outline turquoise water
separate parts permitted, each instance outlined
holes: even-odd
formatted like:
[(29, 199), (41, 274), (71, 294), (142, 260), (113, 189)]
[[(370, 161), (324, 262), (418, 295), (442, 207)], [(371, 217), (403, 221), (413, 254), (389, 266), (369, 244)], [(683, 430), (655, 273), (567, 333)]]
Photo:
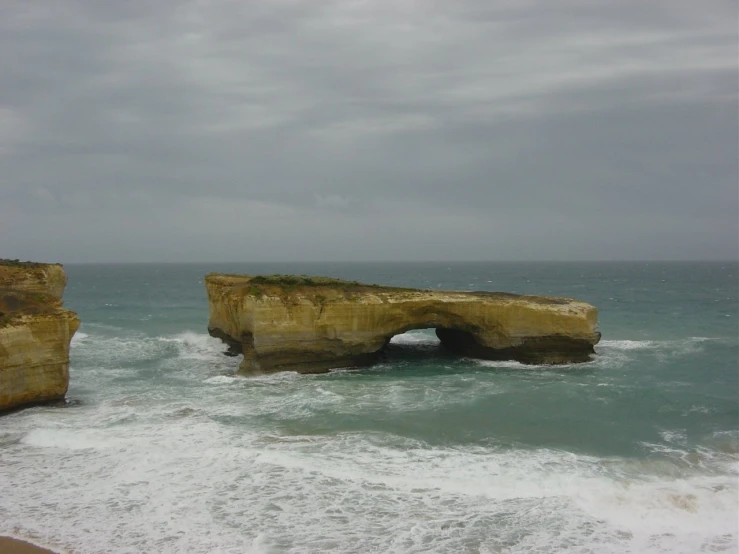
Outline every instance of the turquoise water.
[[(25, 409), (0, 421), (0, 532), (33, 538), (57, 548), (93, 552), (737, 552), (739, 449), (739, 330), (736, 263), (552, 263), (396, 264), (337, 264), (69, 265), (65, 301), (84, 321), (72, 344), (70, 407)], [(205, 333), (208, 316), (203, 277), (208, 271), (318, 274), (392, 285), (465, 290), (493, 290), (575, 297), (598, 306), (603, 339), (592, 363), (549, 367), (461, 359), (441, 352), (432, 330), (415, 330), (395, 338), (382, 362), (370, 368), (340, 370), (322, 375), (281, 374), (247, 379), (234, 376), (239, 360), (222, 355), (223, 346)]]

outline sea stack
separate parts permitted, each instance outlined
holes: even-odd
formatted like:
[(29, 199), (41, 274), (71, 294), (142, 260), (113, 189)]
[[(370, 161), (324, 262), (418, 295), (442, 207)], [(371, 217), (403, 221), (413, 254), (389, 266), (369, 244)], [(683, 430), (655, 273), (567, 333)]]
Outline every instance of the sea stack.
[(61, 264), (47, 264), (0, 259), (0, 412), (25, 406), (63, 400), (67, 391), (69, 382), (69, 352), (70, 342), (80, 323), (76, 314), (62, 307), (62, 296), (68, 279)]
[(319, 373), (335, 368), (366, 365), (375, 361), (392, 337), (412, 329), (434, 328), (443, 346), (468, 357), (497, 360), (515, 360), (529, 364), (559, 364), (589, 361), (601, 336), (597, 329), (597, 310), (592, 305), (572, 299), (489, 292), (435, 291), (378, 286), (323, 277), (281, 275), (263, 276), (208, 274), (205, 280), (210, 310), (209, 333), (227, 343), (231, 354), (244, 354), (239, 373), (246, 375), (288, 370), (303, 373)]

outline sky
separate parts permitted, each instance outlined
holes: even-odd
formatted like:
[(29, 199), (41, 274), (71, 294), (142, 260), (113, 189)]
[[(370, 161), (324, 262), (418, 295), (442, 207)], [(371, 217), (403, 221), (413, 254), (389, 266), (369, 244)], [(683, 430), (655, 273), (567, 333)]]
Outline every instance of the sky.
[(453, 260), (656, 260), (737, 259), (739, 246), (737, 4), (735, 0), (298, 0), (130, 0), (4, 0), (0, 5), (0, 257), (39, 261), (94, 262)]

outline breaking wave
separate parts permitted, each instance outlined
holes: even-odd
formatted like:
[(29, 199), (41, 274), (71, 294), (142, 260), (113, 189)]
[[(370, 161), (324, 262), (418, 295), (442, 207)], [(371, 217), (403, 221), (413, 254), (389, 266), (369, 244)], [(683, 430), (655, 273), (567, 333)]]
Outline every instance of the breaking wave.
[(581, 455), (550, 449), (500, 449), (492, 447), (443, 448), (391, 434), (286, 435), (263, 429), (233, 429), (210, 420), (207, 402), (162, 426), (132, 424), (115, 435), (94, 427), (65, 428), (49, 421), (25, 432), (20, 443), (2, 450), (1, 478), (14, 466), (14, 487), (6, 488), (0, 502), (0, 514), (12, 514), (18, 530), (26, 535), (67, 538), (59, 547), (111, 553), (136, 551), (221, 552), (410, 552), (601, 552), (690, 553), (699, 551), (736, 552), (736, 475), (703, 467), (715, 463), (709, 456), (686, 464), (683, 450), (663, 452), (653, 462)]

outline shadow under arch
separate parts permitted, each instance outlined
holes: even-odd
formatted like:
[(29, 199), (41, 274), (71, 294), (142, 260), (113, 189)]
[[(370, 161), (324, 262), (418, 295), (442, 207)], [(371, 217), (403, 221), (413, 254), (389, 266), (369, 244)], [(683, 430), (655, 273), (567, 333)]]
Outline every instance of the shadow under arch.
[[(591, 361), (591, 352), (582, 349), (581, 341), (558, 335), (530, 337), (519, 346), (503, 348), (492, 348), (484, 345), (476, 336), (484, 330), (470, 324), (455, 314), (443, 313), (420, 314), (417, 322), (404, 325), (385, 337), (385, 345), (377, 352), (378, 358), (386, 352), (393, 338), (411, 331), (433, 329), (439, 341), (438, 352), (447, 355), (453, 354), (457, 356), (499, 361), (514, 360), (525, 364), (540, 365), (549, 365), (560, 363), (579, 363)], [(492, 323), (483, 331), (488, 334), (498, 332), (497, 325)]]

